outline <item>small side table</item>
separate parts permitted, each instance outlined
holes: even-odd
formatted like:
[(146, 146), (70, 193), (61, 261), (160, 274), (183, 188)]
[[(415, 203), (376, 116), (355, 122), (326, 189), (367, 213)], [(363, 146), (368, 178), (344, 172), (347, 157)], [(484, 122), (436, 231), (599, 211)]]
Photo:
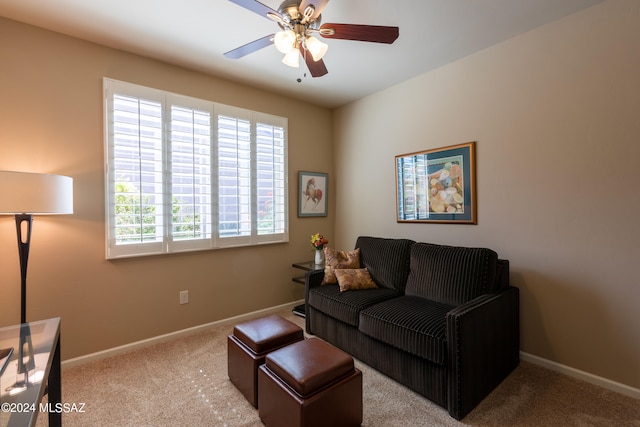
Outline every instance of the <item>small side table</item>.
[[(323, 270), (325, 265), (321, 265), (315, 264), (315, 260), (310, 260), (312, 261), (307, 261), (295, 263), (292, 264), (292, 267), (305, 271), (305, 272), (310, 271)], [(293, 313), (301, 317), (305, 317), (305, 304), (301, 304), (293, 308)], [(305, 275), (300, 275), (292, 277), (292, 281), (304, 285), (305, 283)]]
[[(60, 317), (45, 320), (30, 322), (0, 329), (0, 348), (14, 348), (14, 352), (0, 378), (0, 402), (10, 410), (0, 412), (0, 426), (15, 427), (35, 426), (38, 415), (43, 409), (48, 413), (49, 426), (61, 426), (62, 415), (61, 390), (60, 329)], [(26, 371), (21, 372), (18, 361), (21, 356), (26, 366)], [(47, 405), (41, 405), (42, 397), (48, 392), (48, 401)]]

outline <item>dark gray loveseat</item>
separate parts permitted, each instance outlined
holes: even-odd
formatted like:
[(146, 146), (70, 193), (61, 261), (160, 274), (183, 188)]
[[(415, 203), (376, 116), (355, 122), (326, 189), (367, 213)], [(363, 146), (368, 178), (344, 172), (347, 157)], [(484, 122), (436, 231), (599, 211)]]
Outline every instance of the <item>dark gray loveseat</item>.
[(519, 289), (509, 285), (509, 264), (507, 260), (499, 260), (496, 253), (490, 249), (455, 247), (416, 242), (405, 239), (388, 239), (373, 237), (358, 237), (356, 245), (360, 250), (361, 267), (366, 267), (379, 288), (341, 292), (337, 284), (320, 286), (325, 271), (308, 272), (306, 276), (306, 330), (346, 351), (355, 357), (448, 410), (452, 418), (461, 419), (466, 415), (519, 364)]

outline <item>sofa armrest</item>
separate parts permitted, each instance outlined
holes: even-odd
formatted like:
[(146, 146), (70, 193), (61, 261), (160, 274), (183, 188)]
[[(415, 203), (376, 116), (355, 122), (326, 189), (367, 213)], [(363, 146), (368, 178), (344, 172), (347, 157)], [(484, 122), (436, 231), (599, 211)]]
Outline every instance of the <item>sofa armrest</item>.
[(496, 267), (497, 267), (497, 271), (496, 284), (495, 289), (506, 288), (510, 285), (510, 265), (509, 260), (503, 259), (498, 259)]
[[(323, 269), (319, 270), (313, 270), (305, 272), (305, 311), (308, 311), (309, 292), (311, 288), (320, 286), (324, 277), (324, 270)], [(307, 314), (305, 317), (305, 328), (308, 333), (312, 333), (310, 329), (310, 318)]]
[(485, 294), (451, 310), (446, 317), (446, 325), (449, 372), (448, 373), (448, 410), (451, 416), (459, 420), (465, 416), (505, 378), (519, 365), (519, 288), (510, 286), (492, 293)]

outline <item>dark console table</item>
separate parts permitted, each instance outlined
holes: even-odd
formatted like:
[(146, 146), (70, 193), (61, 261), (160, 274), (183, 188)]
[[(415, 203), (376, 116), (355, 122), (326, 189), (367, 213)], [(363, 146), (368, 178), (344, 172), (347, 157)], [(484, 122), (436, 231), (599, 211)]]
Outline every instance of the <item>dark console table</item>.
[[(291, 264), (294, 268), (305, 271), (306, 274), (307, 271), (324, 270), (324, 265), (320, 265), (316, 264), (313, 260)], [(305, 304), (301, 304), (293, 308), (293, 313), (301, 317), (305, 317)], [(292, 280), (297, 283), (304, 285), (305, 284), (305, 274), (301, 275), (293, 276)]]
[[(0, 329), (0, 349), (14, 349), (0, 376), (0, 427), (10, 426), (15, 427), (34, 426), (40, 412), (47, 412), (50, 426), (61, 426), (62, 411), (61, 394), (60, 324), (60, 317), (51, 319), (25, 323)], [(44, 394), (48, 394), (48, 400), (46, 404), (41, 403)]]

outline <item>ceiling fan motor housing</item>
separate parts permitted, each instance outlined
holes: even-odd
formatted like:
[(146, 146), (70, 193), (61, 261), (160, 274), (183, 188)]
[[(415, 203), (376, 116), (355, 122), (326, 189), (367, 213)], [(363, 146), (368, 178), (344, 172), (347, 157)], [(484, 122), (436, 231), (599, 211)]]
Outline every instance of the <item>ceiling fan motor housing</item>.
[[(291, 25), (291, 29), (298, 33), (297, 26), (300, 25), (304, 25), (305, 30), (310, 28), (314, 30), (319, 28), (321, 23), (321, 15), (312, 20), (307, 20), (303, 14), (299, 9), (301, 1), (299, 0), (286, 0), (279, 6), (278, 11), (286, 22), (287, 21)], [(283, 29), (288, 29), (280, 22), (277, 23)], [(308, 6), (313, 9), (313, 6)]]

